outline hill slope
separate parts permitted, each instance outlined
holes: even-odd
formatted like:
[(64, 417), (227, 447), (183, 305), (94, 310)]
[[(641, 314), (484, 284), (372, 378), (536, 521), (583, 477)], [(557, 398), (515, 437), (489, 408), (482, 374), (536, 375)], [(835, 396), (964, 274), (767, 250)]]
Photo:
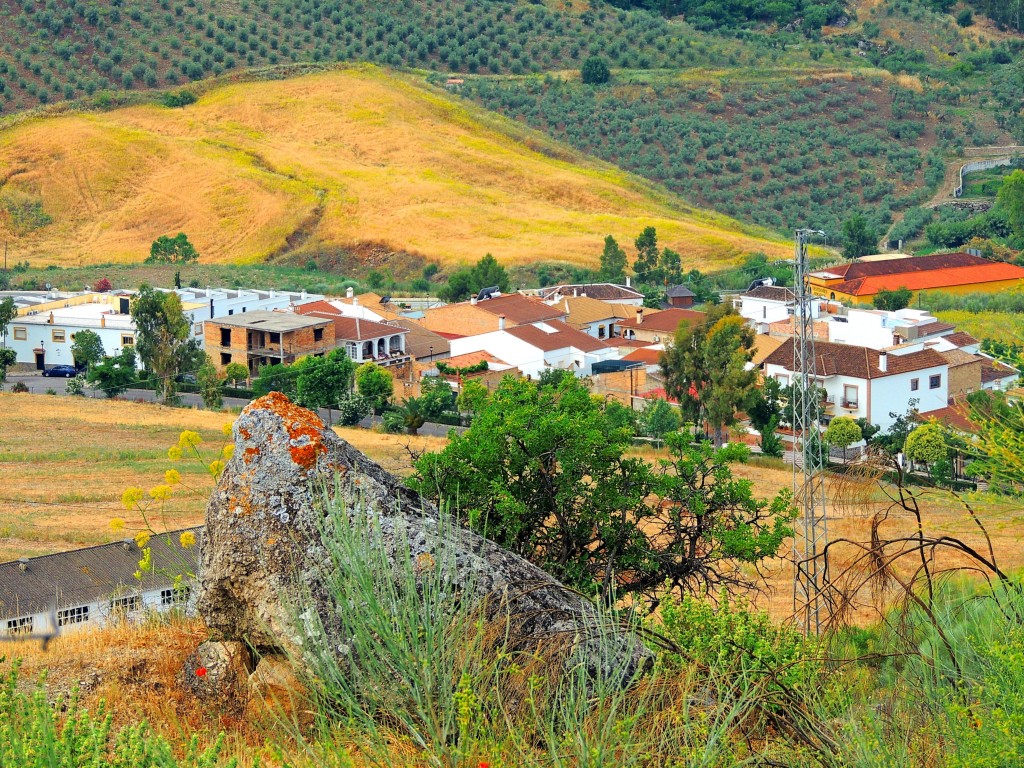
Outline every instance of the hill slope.
[(156, 236), (185, 230), (207, 261), (259, 261), (284, 252), (315, 253), (363, 242), (377, 242), (449, 263), (474, 260), (488, 251), (507, 262), (562, 260), (593, 266), (606, 233), (628, 241), (646, 225), (655, 225), (663, 242), (685, 254), (688, 267), (699, 267), (752, 250), (784, 255), (789, 248), (721, 216), (692, 210), (672, 196), (449, 96), (369, 66), (280, 81), (231, 85), (212, 90), (193, 105), (175, 110), (153, 105), (32, 120), (0, 133), (0, 197), (38, 215), (22, 217), (11, 245), (11, 258), (58, 264), (142, 260)]

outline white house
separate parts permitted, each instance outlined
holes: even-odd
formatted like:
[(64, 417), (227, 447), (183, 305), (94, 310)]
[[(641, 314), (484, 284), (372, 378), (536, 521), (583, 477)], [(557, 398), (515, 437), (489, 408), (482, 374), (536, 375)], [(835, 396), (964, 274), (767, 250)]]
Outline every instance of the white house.
[[(197, 573), (203, 528), (195, 528), (152, 536), (145, 545), (149, 550), (153, 567), (138, 579), (134, 576), (143, 553), (134, 539), (60, 553), (0, 563), (0, 636), (52, 636), (86, 626), (100, 625), (114, 618), (140, 619), (150, 612), (164, 612), (174, 609), (189, 613), (195, 609), (196, 585), (187, 576), (176, 586), (174, 576)], [(181, 534), (187, 534), (194, 543), (186, 547)]]
[(612, 283), (565, 284), (543, 288), (537, 291), (537, 295), (545, 302), (558, 303), (562, 298), (573, 297), (585, 297), (614, 304), (619, 304), (638, 307), (643, 305), (645, 297), (643, 293), (631, 287), (630, 278), (626, 277), (626, 286)]
[[(894, 423), (895, 417), (913, 408), (923, 414), (945, 408), (949, 400), (948, 363), (938, 351), (921, 345), (909, 345), (885, 352), (862, 346), (841, 345), (822, 341), (815, 344), (816, 384), (826, 391), (825, 420), (842, 415), (856, 419), (862, 417), (886, 430)], [(784, 387), (793, 382), (793, 340), (789, 339), (764, 360), (764, 376), (777, 379)]]
[(474, 352), (485, 351), (519, 369), (523, 375), (538, 376), (545, 370), (554, 369), (572, 370), (576, 376), (589, 376), (592, 371), (592, 365), (596, 362), (618, 358), (617, 348), (607, 346), (604, 342), (575, 329), (558, 320), (522, 325), (481, 334), (450, 340), (452, 357)]
[[(940, 339), (955, 332), (955, 326), (940, 321), (926, 312), (919, 310), (905, 309), (893, 312), (881, 310), (850, 308), (831, 315), (824, 315), (828, 320), (828, 340), (834, 343), (862, 346), (880, 350), (910, 342)], [(952, 344), (938, 351), (953, 349)]]
[[(795, 315), (796, 305), (796, 296), (793, 289), (781, 286), (760, 286), (735, 298), (734, 305), (740, 315), (751, 322), (760, 332), (766, 333), (770, 324), (788, 320)], [(815, 298), (809, 302), (811, 318), (817, 319), (821, 312), (822, 300)]]

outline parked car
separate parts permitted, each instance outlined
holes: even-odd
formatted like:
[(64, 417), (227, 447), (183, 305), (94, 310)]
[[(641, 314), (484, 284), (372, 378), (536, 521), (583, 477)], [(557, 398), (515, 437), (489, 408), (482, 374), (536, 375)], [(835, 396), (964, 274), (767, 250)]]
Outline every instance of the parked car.
[(60, 377), (71, 378), (77, 375), (78, 371), (74, 366), (68, 365), (56, 365), (42, 371), (42, 375), (45, 377)]

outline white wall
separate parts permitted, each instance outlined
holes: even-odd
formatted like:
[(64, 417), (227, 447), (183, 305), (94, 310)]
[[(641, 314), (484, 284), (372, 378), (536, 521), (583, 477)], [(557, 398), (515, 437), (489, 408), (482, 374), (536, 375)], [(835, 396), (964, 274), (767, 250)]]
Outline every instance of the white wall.
[(771, 323), (786, 320), (789, 316), (789, 307), (784, 303), (775, 301), (742, 296), (739, 314), (745, 318), (760, 323)]
[[(947, 407), (948, 403), (948, 366), (937, 366), (931, 368), (885, 377), (873, 380), (871, 421), (887, 430), (894, 422), (889, 413), (904, 414), (910, 407), (910, 401), (914, 399), (918, 401), (916, 408), (921, 414)], [(940, 387), (936, 389), (929, 389), (929, 380), (932, 375), (941, 375)], [(911, 382), (914, 378), (918, 379), (920, 388), (915, 392), (910, 390)]]
[(838, 318), (834, 318), (828, 323), (829, 341), (835, 343), (865, 347), (878, 350), (889, 347), (894, 345), (893, 333), (891, 329), (884, 327), (884, 318), (878, 315), (863, 311), (851, 310), (844, 323)]
[[(70, 324), (25, 323), (28, 318), (16, 318), (8, 327), (7, 346), (16, 351), (18, 363), (35, 364), (35, 349), (41, 347), (45, 350), (45, 363), (47, 367), (58, 364), (73, 365), (71, 350), (73, 343), (72, 335), (81, 330), (89, 330), (95, 332), (101, 338), (106, 355), (113, 355), (121, 351), (123, 335), (135, 336), (134, 326), (130, 322), (126, 322), (126, 316), (113, 316), (109, 326), (118, 326), (102, 328), (89, 322)], [(53, 329), (64, 330), (65, 342), (53, 342)], [(14, 328), (25, 328), (27, 338), (23, 340), (15, 339)], [(44, 316), (40, 315), (30, 318), (34, 320)]]
[(501, 330), (473, 336), (450, 340), (451, 357), (474, 352), (485, 351), (505, 362), (520, 369), (524, 375), (538, 376), (545, 368), (544, 356), (542, 351)]

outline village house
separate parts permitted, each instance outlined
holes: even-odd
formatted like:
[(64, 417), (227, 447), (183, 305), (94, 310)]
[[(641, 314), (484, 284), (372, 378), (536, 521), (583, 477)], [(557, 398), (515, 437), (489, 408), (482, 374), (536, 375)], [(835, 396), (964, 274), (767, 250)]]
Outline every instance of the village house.
[(619, 322), (618, 327), (623, 338), (651, 344), (662, 344), (671, 340), (680, 325), (702, 322), (706, 315), (702, 312), (686, 309), (651, 310), (637, 306), (634, 318), (625, 319)]
[[(191, 613), (196, 597), (195, 585), (186, 575), (197, 572), (204, 528), (195, 528), (152, 536), (146, 543), (153, 567), (135, 578), (142, 551), (134, 539), (60, 553), (0, 563), (0, 633), (9, 636), (52, 636), (79, 628), (100, 625), (112, 619), (143, 619), (148, 613), (175, 610)], [(182, 533), (196, 543), (183, 547)], [(176, 576), (185, 578), (176, 584)]]
[(689, 308), (693, 306), (696, 295), (692, 290), (685, 286), (681, 285), (675, 285), (668, 288), (666, 292), (667, 303), (669, 307), (680, 308)]
[[(949, 366), (947, 360), (938, 352), (921, 344), (911, 345), (886, 351), (879, 351), (868, 347), (815, 342), (815, 384), (826, 391), (824, 403), (824, 421), (839, 416), (863, 418), (887, 431), (894, 423), (895, 417), (913, 408), (923, 415), (944, 408), (949, 404)], [(793, 339), (788, 339), (764, 359), (764, 376), (774, 378), (785, 388), (793, 382), (794, 364)]]
[(326, 301), (317, 301), (307, 303), (296, 307), (296, 313), (308, 317), (317, 317), (332, 320), (335, 327), (334, 334), (335, 346), (345, 349), (348, 357), (358, 364), (371, 361), (383, 366), (404, 365), (411, 360), (406, 348), (406, 337), (409, 333), (406, 329), (391, 321), (380, 322), (343, 315), (341, 310)]
[[(423, 312), (423, 317), (417, 320), (427, 329), (443, 335), (450, 340), (462, 336), (472, 336), (499, 330), (499, 326), (511, 328), (520, 325), (566, 319), (566, 312), (557, 306), (550, 306), (537, 298), (514, 293), (498, 295), (483, 299), (474, 297), (467, 301), (429, 309)], [(452, 354), (458, 354), (453, 347)]]
[(552, 301), (548, 303), (565, 311), (567, 324), (580, 331), (599, 339), (609, 339), (615, 336), (617, 332), (616, 324), (622, 319), (630, 317), (633, 313), (632, 307), (623, 304), (615, 305), (585, 296), (578, 297), (564, 297), (556, 302)]
[(262, 366), (276, 364), (293, 364), (297, 359), (310, 355), (323, 355), (335, 348), (335, 324), (332, 319), (313, 316), (304, 316), (289, 312), (277, 312), (260, 310), (232, 316), (225, 316), (206, 321), (204, 328), (206, 350), (219, 371), (232, 363), (241, 363), (247, 367), (251, 375), (256, 375)]
[(612, 283), (568, 284), (547, 287), (539, 290), (537, 294), (543, 301), (557, 302), (566, 297), (585, 297), (613, 304), (621, 304), (629, 306), (642, 306), (645, 298), (644, 294), (630, 286), (630, 279), (626, 277), (626, 285), (620, 285)]

